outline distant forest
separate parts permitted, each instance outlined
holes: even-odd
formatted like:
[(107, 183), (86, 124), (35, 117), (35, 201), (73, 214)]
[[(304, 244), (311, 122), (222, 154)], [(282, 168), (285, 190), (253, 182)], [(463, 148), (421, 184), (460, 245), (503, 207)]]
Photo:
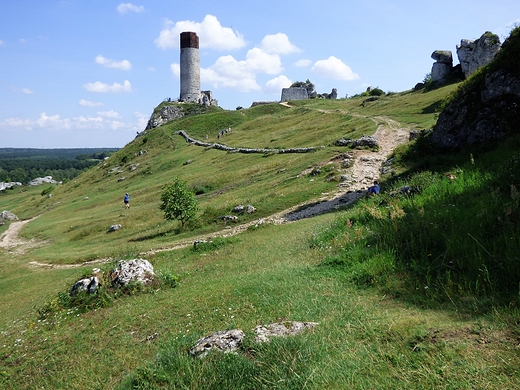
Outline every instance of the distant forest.
[(39, 177), (50, 176), (57, 181), (66, 181), (72, 179), (90, 167), (97, 164), (119, 149), (115, 148), (89, 148), (67, 149), (40, 149), (18, 148), (0, 148), (0, 182), (19, 182), (26, 184), (33, 179)]

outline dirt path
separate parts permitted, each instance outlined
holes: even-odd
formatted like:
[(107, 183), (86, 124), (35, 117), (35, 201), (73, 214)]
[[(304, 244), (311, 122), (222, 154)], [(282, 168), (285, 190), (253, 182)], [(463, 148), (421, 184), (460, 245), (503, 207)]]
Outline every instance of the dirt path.
[[(273, 215), (239, 225), (228, 227), (218, 232), (211, 234), (194, 238), (178, 243), (174, 246), (156, 249), (140, 254), (144, 256), (166, 251), (170, 251), (191, 246), (195, 240), (203, 240), (208, 241), (218, 237), (228, 237), (236, 235), (246, 230), (252, 226), (267, 223), (278, 224), (287, 223), (333, 211), (339, 208), (350, 204), (364, 195), (365, 191), (374, 181), (379, 179), (382, 164), (397, 146), (408, 141), (409, 137), (409, 129), (404, 128), (397, 122), (387, 117), (373, 117), (372, 120), (379, 126), (373, 135), (378, 141), (379, 148), (376, 152), (368, 150), (354, 150), (350, 152), (353, 162), (350, 168), (346, 168), (342, 173), (350, 179), (342, 183), (334, 193), (324, 194), (322, 197), (303, 204), (297, 205)], [(0, 247), (13, 254), (22, 254), (27, 250), (43, 244), (34, 240), (24, 240), (19, 238), (19, 233), (23, 226), (34, 219), (11, 223), (7, 231), (0, 236)], [(28, 264), (36, 267), (55, 268), (74, 268), (107, 262), (111, 259), (100, 259), (79, 264), (57, 265), (41, 263), (33, 261)]]
[(27, 250), (42, 245), (42, 242), (35, 240), (37, 239), (26, 240), (19, 237), (19, 233), (24, 226), (28, 223), (32, 221), (38, 217), (34, 217), (34, 218), (26, 220), (21, 221), (11, 222), (8, 228), (5, 232), (0, 235), (0, 248), (4, 248), (10, 253), (16, 255), (22, 254)]

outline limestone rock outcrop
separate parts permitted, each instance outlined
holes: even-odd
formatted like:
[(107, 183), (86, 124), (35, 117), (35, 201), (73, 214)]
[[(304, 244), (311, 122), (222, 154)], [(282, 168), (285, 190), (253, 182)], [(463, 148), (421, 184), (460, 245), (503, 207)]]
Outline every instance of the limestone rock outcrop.
[(443, 80), (451, 74), (453, 66), (453, 59), (452, 52), (448, 50), (436, 50), (431, 54), (431, 58), (437, 61), (433, 64), (431, 73), (432, 81), (439, 81)]
[[(213, 349), (226, 353), (236, 353), (241, 347), (246, 334), (240, 329), (230, 329), (232, 330), (218, 331), (198, 340), (194, 347), (189, 350), (190, 355), (202, 358), (208, 354)], [(305, 330), (314, 328), (319, 324), (315, 322), (286, 321), (264, 325), (259, 325), (254, 328), (255, 337), (254, 341), (257, 343), (269, 342), (272, 337), (285, 337), (299, 334)]]
[(218, 106), (217, 100), (213, 99), (211, 91), (201, 91), (200, 98), (196, 104), (199, 105), (194, 107), (193, 104), (189, 106), (189, 109), (186, 109), (185, 103), (177, 101), (168, 100), (164, 102), (152, 113), (145, 129), (142, 133), (138, 133), (138, 136), (143, 135), (147, 130), (155, 128), (185, 116), (201, 114), (208, 112), (208, 107), (213, 106)]
[(499, 51), (501, 47), (499, 36), (490, 32), (485, 32), (479, 39), (475, 40), (462, 39), (460, 45), (457, 45), (457, 54), (464, 74), (466, 78), (475, 72), (479, 68), (490, 63)]
[(121, 286), (126, 285), (131, 282), (146, 284), (152, 281), (155, 275), (154, 268), (150, 262), (144, 259), (134, 259), (126, 261), (124, 260), (119, 261), (116, 268), (111, 273), (112, 284)]
[(7, 210), (5, 210), (0, 213), (0, 226), (4, 224), (7, 221), (16, 221), (20, 219), (13, 213)]
[(12, 189), (16, 186), (22, 186), (22, 183), (18, 182), (0, 182), (0, 191), (2, 191), (8, 189)]
[(45, 183), (54, 184), (58, 184), (58, 182), (52, 179), (52, 176), (46, 176), (42, 178), (40, 177), (34, 179), (29, 182), (28, 185), (33, 186), (35, 186), (40, 185)]
[(431, 140), (435, 145), (445, 148), (459, 149), (472, 144), (498, 139), (509, 133), (516, 132), (520, 126), (520, 58), (518, 54), (520, 50), (520, 29), (516, 29), (504, 43), (492, 62), (482, 69), (482, 73), (475, 76), (471, 83), (462, 84), (456, 97), (451, 101), (441, 113), (432, 133)]

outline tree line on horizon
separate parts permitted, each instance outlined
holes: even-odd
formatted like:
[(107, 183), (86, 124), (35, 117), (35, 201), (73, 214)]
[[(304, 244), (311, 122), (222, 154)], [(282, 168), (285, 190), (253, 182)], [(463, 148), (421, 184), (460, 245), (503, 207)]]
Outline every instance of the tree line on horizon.
[(0, 148), (0, 182), (18, 182), (25, 184), (38, 177), (51, 176), (57, 181), (66, 181), (74, 178), (84, 171), (102, 161), (113, 153), (119, 149), (115, 148), (106, 148), (102, 149), (98, 148), (70, 149), (39, 149), (17, 148)]

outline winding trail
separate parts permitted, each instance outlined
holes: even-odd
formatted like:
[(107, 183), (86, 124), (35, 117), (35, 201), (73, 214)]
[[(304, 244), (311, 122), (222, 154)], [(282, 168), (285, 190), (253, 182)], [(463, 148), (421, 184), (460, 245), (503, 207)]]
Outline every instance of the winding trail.
[(38, 216), (27, 220), (11, 222), (8, 228), (5, 232), (0, 235), (0, 247), (6, 250), (10, 253), (16, 255), (23, 254), (26, 250), (40, 246), (42, 242), (35, 239), (27, 240), (19, 237), (19, 233), (24, 226), (38, 217)]
[[(191, 246), (195, 240), (204, 240), (208, 241), (218, 237), (228, 237), (236, 235), (246, 230), (252, 226), (266, 223), (277, 224), (290, 223), (305, 218), (313, 217), (321, 214), (333, 211), (353, 203), (364, 195), (366, 190), (374, 181), (379, 179), (382, 164), (397, 146), (408, 141), (409, 137), (409, 129), (403, 127), (396, 121), (386, 117), (372, 117), (371, 119), (379, 126), (373, 135), (377, 140), (379, 147), (378, 151), (364, 150), (354, 150), (348, 151), (352, 161), (350, 168), (344, 168), (344, 175), (348, 179), (340, 184), (335, 192), (326, 194), (319, 198), (292, 207), (264, 218), (231, 227), (227, 227), (221, 231), (179, 242), (175, 246), (164, 247), (141, 253), (141, 255), (146, 256), (165, 251), (171, 251)], [(12, 222), (7, 230), (0, 237), (0, 247), (15, 255), (23, 254), (27, 250), (44, 244), (34, 239), (26, 240), (19, 238), (20, 229), (35, 218), (17, 222)], [(40, 268), (76, 268), (108, 262), (112, 259), (100, 259), (79, 264), (57, 265), (33, 261), (28, 264)]]

